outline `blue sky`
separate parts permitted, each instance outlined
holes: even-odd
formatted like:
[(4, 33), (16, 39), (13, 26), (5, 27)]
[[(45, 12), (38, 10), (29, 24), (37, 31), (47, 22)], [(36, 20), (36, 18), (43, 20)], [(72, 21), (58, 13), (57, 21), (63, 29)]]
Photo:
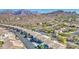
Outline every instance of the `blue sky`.
[[(40, 13), (46, 13), (55, 11), (60, 10), (66, 11), (69, 12), (69, 11), (73, 12), (74, 11), (78, 13), (79, 15), (79, 9), (28, 9), (31, 11), (37, 13), (35, 12)], [(6, 10), (7, 9), (0, 9), (0, 12), (2, 12)], [(15, 9), (13, 10), (18, 10), (19, 9)], [(12, 10), (14, 9), (10, 9)]]
[(79, 13), (79, 9), (33, 9), (30, 11), (41, 13), (46, 13), (54, 11), (61, 10), (69, 12), (69, 11), (73, 12), (74, 11), (78, 13)]

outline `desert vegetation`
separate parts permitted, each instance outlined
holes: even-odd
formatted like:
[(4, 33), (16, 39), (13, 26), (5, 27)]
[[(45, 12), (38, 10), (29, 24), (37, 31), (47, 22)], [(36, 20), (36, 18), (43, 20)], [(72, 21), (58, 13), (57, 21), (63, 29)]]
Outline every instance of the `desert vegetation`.
[[(27, 10), (27, 12), (24, 10), (20, 10), (22, 11), (18, 11), (14, 13), (14, 14), (9, 12), (0, 14), (0, 24), (6, 24), (15, 26), (19, 26), (27, 29), (41, 33), (43, 35), (45, 35), (51, 38), (51, 40), (56, 39), (56, 41), (57, 41), (62, 44), (65, 45), (69, 46), (68, 45), (68, 42), (75, 43), (73, 44), (78, 45), (79, 37), (79, 35), (72, 34), (75, 32), (78, 30), (79, 30), (79, 26), (78, 28), (79, 24), (79, 14), (78, 14), (75, 12), (67, 12), (61, 11), (61, 10), (49, 13), (44, 14), (40, 14), (36, 13), (36, 14), (29, 11), (29, 13)], [(45, 48), (44, 45), (40, 45), (36, 48)], [(0, 44), (3, 44), (3, 42), (0, 42)], [(71, 48), (73, 48), (72, 46)]]

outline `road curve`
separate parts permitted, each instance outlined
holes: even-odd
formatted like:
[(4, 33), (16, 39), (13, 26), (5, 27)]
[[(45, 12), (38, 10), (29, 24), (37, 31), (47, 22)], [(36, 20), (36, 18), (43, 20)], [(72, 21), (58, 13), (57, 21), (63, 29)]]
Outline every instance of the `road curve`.
[[(24, 33), (30, 34), (30, 35), (35, 37), (40, 40), (44, 43), (48, 45), (50, 49), (51, 48), (64, 48), (66, 47), (62, 44), (56, 41), (51, 40), (51, 38), (47, 36), (41, 34), (37, 32), (26, 29), (16, 26), (9, 25), (1, 24), (0, 23), (0, 27), (4, 27), (9, 29), (18, 30), (19, 30)], [(31, 49), (35, 49), (35, 46), (30, 42), (24, 38), (19, 35), (21, 34), (19, 34), (16, 32), (15, 32), (17, 35), (18, 36), (23, 40), (21, 40), (27, 48)], [(54, 46), (59, 45), (56, 47)], [(28, 44), (29, 44), (29, 45), (28, 46)]]

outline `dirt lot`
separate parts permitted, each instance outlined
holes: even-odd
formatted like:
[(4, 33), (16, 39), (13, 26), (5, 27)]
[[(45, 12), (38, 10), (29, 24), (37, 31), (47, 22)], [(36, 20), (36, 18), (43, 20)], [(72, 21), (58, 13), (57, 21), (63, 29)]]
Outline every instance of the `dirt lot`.
[(14, 33), (10, 32), (4, 28), (1, 28), (0, 26), (0, 41), (4, 41), (4, 43), (0, 48), (3, 49), (24, 49), (25, 48), (23, 44), (19, 39), (20, 38), (16, 37), (16, 35)]

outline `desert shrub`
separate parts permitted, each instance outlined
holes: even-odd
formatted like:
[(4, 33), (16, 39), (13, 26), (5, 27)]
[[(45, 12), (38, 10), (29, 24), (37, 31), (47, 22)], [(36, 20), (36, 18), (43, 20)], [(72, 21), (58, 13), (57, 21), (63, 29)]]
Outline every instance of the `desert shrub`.
[(73, 41), (75, 44), (78, 40), (78, 36), (73, 36)]
[(67, 42), (67, 38), (59, 35), (57, 37), (59, 42), (63, 44), (66, 44)]
[(4, 41), (0, 41), (0, 46), (1, 48), (4, 43)]
[(39, 45), (35, 48), (42, 49), (47, 49), (49, 47), (45, 44), (41, 44)]
[(62, 36), (68, 37), (72, 34), (69, 32), (65, 32), (67, 33), (57, 33)]

